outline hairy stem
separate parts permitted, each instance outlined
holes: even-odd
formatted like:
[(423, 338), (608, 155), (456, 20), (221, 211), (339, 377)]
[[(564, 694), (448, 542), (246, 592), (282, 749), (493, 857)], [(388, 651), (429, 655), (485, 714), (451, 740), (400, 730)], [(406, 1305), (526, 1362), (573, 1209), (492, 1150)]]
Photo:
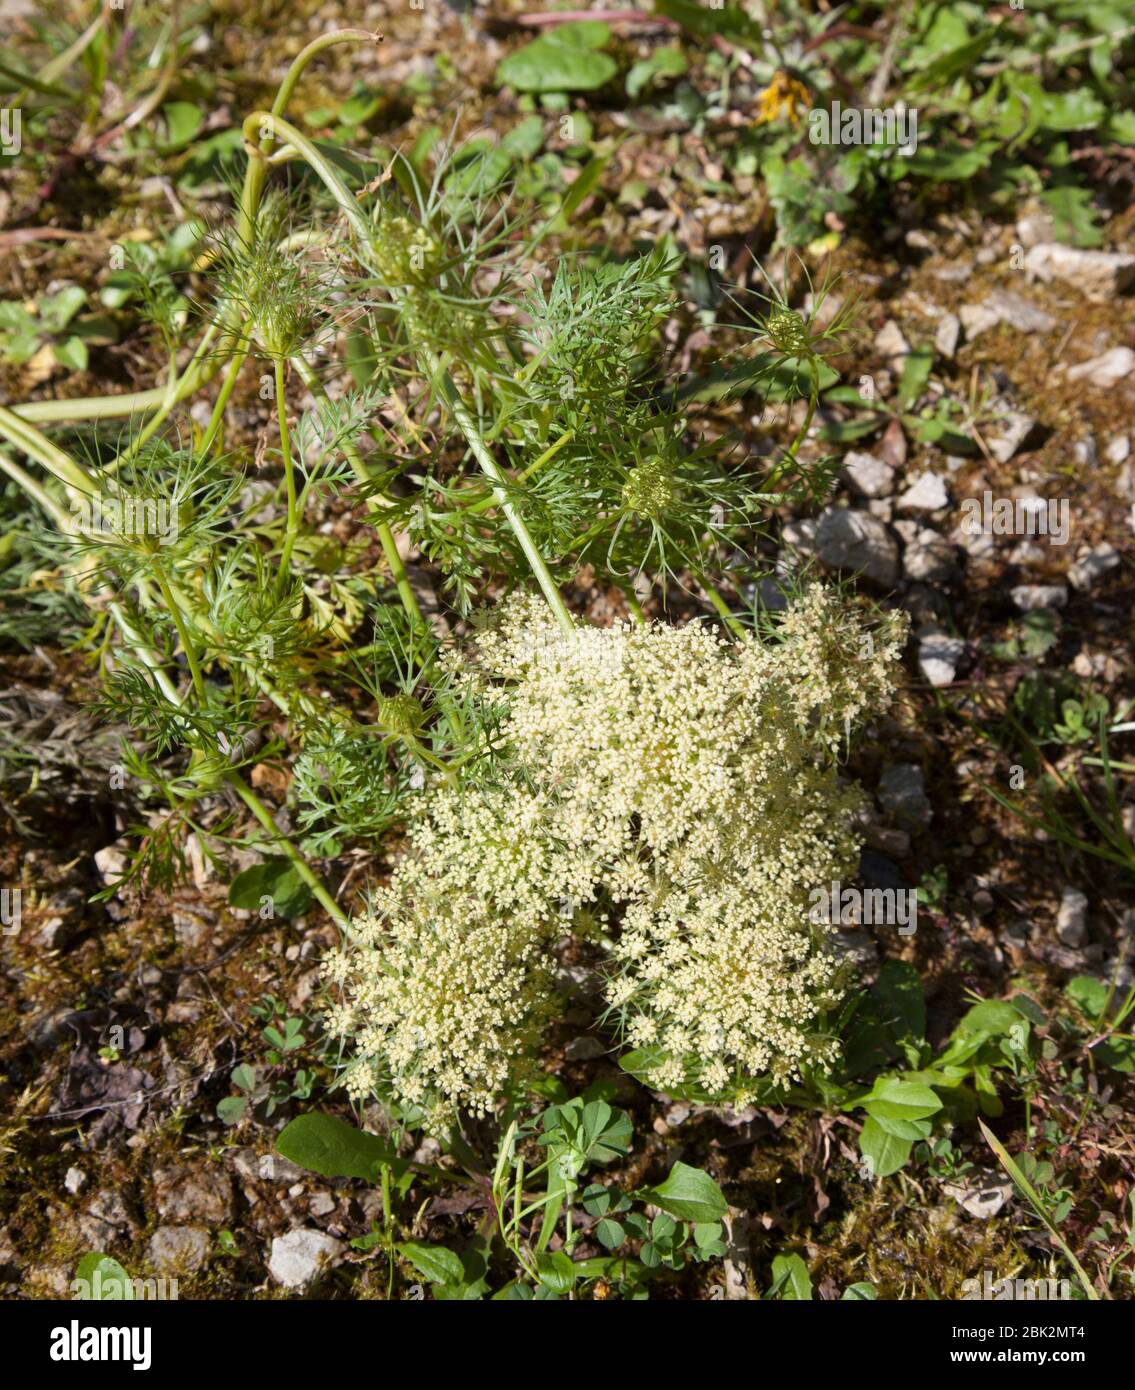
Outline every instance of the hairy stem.
[(280, 561), (280, 578), (286, 574), (298, 532), (297, 498), (289, 428), (287, 422), (285, 391), (285, 363), (283, 357), (274, 359), (274, 372), (276, 407), (285, 477), (287, 500), (286, 538)]

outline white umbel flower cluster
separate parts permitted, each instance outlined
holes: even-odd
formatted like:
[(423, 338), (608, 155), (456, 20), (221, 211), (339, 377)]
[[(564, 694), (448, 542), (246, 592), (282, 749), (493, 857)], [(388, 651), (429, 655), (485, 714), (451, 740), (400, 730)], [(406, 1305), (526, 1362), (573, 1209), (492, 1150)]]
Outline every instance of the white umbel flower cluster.
[(549, 987), (551, 946), (572, 920), (601, 939), (610, 956), (606, 987), (612, 1018), (638, 1054), (635, 1071), (660, 1090), (686, 1088), (740, 1104), (758, 1080), (785, 1082), (834, 1060), (836, 1043), (824, 1026), (845, 985), (825, 927), (810, 923), (806, 905), (811, 887), (853, 873), (858, 846), (851, 826), (860, 794), (838, 780), (831, 755), (848, 727), (888, 703), (903, 635), (900, 621), (872, 633), (835, 595), (815, 586), (784, 616), (778, 641), (727, 643), (704, 625), (585, 627), (565, 636), (536, 599), (510, 599), (479, 636), (461, 677), (476, 695), (504, 709), (502, 732), (510, 771), (491, 786), (440, 784), (424, 793), (405, 858), (329, 969), (346, 996), (331, 1024), (355, 1043), (349, 1085), (359, 1094), (384, 1086), (445, 1122), (459, 1107), (484, 1112), (529, 1065), (554, 1006)]

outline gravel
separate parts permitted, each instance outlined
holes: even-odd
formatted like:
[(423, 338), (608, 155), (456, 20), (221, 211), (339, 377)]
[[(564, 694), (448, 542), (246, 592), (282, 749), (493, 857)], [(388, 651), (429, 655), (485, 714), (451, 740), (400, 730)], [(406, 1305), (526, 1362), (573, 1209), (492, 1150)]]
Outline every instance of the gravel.
[(896, 764), (887, 768), (881, 777), (878, 789), (879, 802), (886, 813), (899, 827), (914, 832), (925, 830), (929, 825), (933, 816), (933, 810), (926, 793), (924, 776), (920, 767), (914, 764)]
[(1035, 585), (1027, 584), (1014, 587), (1011, 591), (1012, 600), (1019, 611), (1026, 613), (1049, 608), (1062, 608), (1066, 606), (1068, 597), (1067, 586), (1055, 584), (1047, 585)]
[(920, 670), (932, 686), (939, 687), (949, 685), (956, 677), (958, 667), (965, 653), (965, 642), (961, 639), (953, 637), (940, 628), (933, 627), (920, 630), (918, 637), (918, 662)]
[(917, 476), (906, 490), (898, 499), (897, 505), (901, 509), (933, 512), (941, 510), (949, 505), (949, 496), (944, 481), (935, 473), (928, 471)]
[(1098, 302), (1109, 302), (1135, 281), (1135, 255), (1113, 253), (1075, 248), (1058, 243), (1041, 243), (1032, 247), (1025, 256), (1025, 270), (1031, 276), (1046, 282), (1058, 280), (1072, 285), (1089, 299)]
[(297, 1229), (272, 1241), (268, 1269), (272, 1277), (285, 1288), (305, 1288), (342, 1259), (344, 1247), (341, 1242), (322, 1232), (311, 1229)]
[(852, 488), (866, 497), (882, 497), (890, 494), (894, 487), (894, 469), (885, 461), (870, 453), (859, 451), (852, 451), (845, 456), (842, 475)]
[(157, 1274), (185, 1274), (196, 1273), (207, 1262), (210, 1246), (210, 1238), (207, 1230), (197, 1226), (163, 1225), (155, 1231), (149, 1242), (150, 1261)]
[(1076, 560), (1068, 571), (1068, 578), (1071, 585), (1078, 590), (1085, 591), (1091, 588), (1100, 578), (1119, 564), (1120, 558), (1118, 551), (1111, 545), (1105, 542), (1079, 553)]
[(1113, 348), (1098, 356), (1069, 369), (1067, 375), (1069, 381), (1087, 380), (1095, 387), (1108, 388), (1135, 374), (1135, 351), (1125, 346)]
[(866, 577), (883, 586), (891, 586), (897, 581), (899, 570), (898, 546), (885, 524), (867, 513), (834, 507), (822, 515), (815, 534), (816, 552), (823, 563), (832, 568), (863, 573)]
[(1086, 945), (1088, 936), (1087, 923), (1088, 899), (1080, 889), (1070, 886), (1065, 886), (1062, 891), (1061, 902), (1057, 913), (1056, 928), (1057, 937), (1062, 945), (1075, 950), (1081, 949)]

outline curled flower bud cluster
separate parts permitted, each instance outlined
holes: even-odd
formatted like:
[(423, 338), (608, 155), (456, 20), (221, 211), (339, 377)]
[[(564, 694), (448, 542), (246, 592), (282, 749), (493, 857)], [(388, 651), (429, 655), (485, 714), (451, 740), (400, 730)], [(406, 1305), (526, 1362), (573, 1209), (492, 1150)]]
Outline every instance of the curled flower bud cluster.
[(378, 223), (373, 239), (372, 250), (377, 268), (387, 286), (400, 287), (422, 283), (434, 275), (441, 263), (442, 253), (440, 245), (425, 228), (403, 216), (384, 215)]
[(407, 850), (386, 887), (329, 968), (345, 994), (332, 1025), (356, 1047), (349, 1083), (357, 1095), (386, 1086), (442, 1123), (460, 1108), (483, 1112), (532, 1065), (539, 1038), (556, 1008), (550, 990), (552, 948), (571, 922), (607, 951), (604, 987), (617, 1029), (639, 1053), (634, 1070), (662, 1090), (692, 1087), (723, 1102), (744, 1103), (757, 1081), (789, 1082), (806, 1069), (830, 1066), (838, 1045), (825, 1027), (847, 984), (825, 927), (808, 921), (810, 888), (854, 871), (857, 844), (852, 825), (860, 794), (837, 778), (832, 756), (843, 730), (888, 702), (903, 634), (898, 623), (871, 632), (840, 599), (815, 587), (785, 615), (777, 642), (727, 643), (706, 626), (626, 626), (561, 633), (534, 599), (511, 599), (480, 634), (460, 677), (477, 697), (505, 710), (500, 729), (507, 755), (492, 783), (440, 784), (424, 791)]

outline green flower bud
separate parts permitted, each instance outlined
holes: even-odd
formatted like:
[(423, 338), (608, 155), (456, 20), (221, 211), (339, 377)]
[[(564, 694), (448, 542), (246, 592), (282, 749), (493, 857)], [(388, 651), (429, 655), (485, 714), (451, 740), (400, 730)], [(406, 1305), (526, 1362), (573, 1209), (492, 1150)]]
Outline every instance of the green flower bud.
[(797, 311), (786, 308), (778, 308), (769, 316), (766, 326), (767, 335), (779, 351), (787, 356), (801, 356), (809, 351), (809, 340), (805, 321)]
[(384, 697), (378, 703), (377, 721), (380, 725), (391, 732), (403, 736), (416, 733), (424, 721), (424, 710), (420, 701), (411, 695), (400, 693), (394, 696)]
[(373, 241), (374, 260), (380, 275), (388, 286), (398, 287), (424, 283), (435, 275), (442, 261), (442, 247), (425, 228), (402, 216), (384, 216), (378, 224)]
[(661, 456), (652, 456), (635, 467), (623, 485), (622, 494), (623, 506), (645, 519), (658, 520), (674, 507), (681, 495), (681, 488), (674, 478), (669, 464)]

